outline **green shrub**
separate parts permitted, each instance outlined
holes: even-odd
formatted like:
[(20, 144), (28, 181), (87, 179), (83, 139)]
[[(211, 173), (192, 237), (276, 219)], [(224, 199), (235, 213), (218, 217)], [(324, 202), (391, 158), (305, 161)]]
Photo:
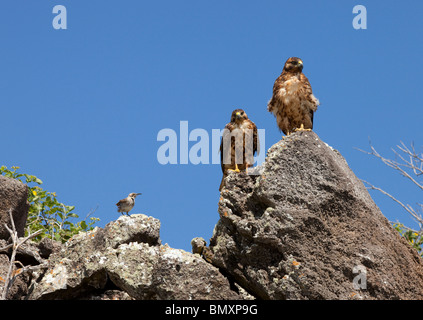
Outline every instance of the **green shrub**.
[(414, 230), (412, 230), (406, 227), (402, 224), (397, 222), (393, 224), (393, 226), (407, 241), (410, 245), (418, 251), (419, 255), (423, 257), (423, 237), (418, 233)]
[(86, 223), (86, 219), (75, 223), (70, 221), (80, 217), (74, 212), (75, 207), (66, 205), (58, 201), (56, 193), (43, 190), (40, 186), (43, 182), (35, 176), (18, 172), (19, 167), (13, 166), (9, 169), (5, 166), (0, 166), (0, 174), (10, 178), (17, 179), (28, 185), (29, 190), (28, 195), (28, 201), (30, 205), (27, 219), (25, 235), (31, 234), (39, 230), (44, 230), (41, 234), (32, 240), (39, 241), (46, 236), (57, 241), (65, 242), (73, 236), (81, 231), (88, 231), (94, 229), (93, 225), (100, 219), (90, 217), (90, 221)]

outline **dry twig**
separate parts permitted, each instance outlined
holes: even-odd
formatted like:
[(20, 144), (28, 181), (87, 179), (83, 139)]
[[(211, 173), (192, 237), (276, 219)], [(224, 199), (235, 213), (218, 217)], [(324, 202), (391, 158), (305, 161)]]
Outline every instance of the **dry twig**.
[[(370, 143), (371, 152), (365, 151), (358, 149), (360, 151), (376, 157), (389, 167), (399, 171), (401, 175), (413, 182), (419, 189), (423, 190), (423, 182), (418, 180), (423, 174), (423, 153), (419, 154), (415, 149), (413, 144), (408, 148), (402, 141), (397, 147), (399, 151), (392, 149), (392, 150), (396, 156), (395, 160), (386, 158), (379, 154)], [(418, 224), (420, 229), (419, 233), (423, 231), (423, 218), (421, 214), (423, 210), (423, 204), (417, 203), (420, 209), (414, 209), (411, 205), (402, 203), (402, 202), (387, 192), (379, 188), (364, 180), (361, 181), (368, 185), (368, 189), (376, 190), (387, 196), (396, 202), (410, 214)]]
[[(11, 229), (5, 224), (6, 228), (10, 234), (12, 241), (12, 243), (3, 248), (0, 249), (0, 251), (8, 250), (8, 249), (12, 248), (12, 253), (10, 258), (8, 271), (6, 277), (4, 286), (3, 291), (0, 297), (0, 300), (6, 300), (7, 295), (14, 281), (18, 275), (25, 271), (29, 271), (35, 269), (31, 267), (26, 267), (22, 266), (22, 267), (18, 273), (15, 269), (15, 263), (18, 263), (22, 265), (19, 261), (15, 261), (16, 254), (21, 246), (28, 240), (36, 236), (42, 232), (42, 230), (38, 230), (38, 231), (25, 237), (21, 238), (18, 237), (13, 218), (12, 211), (10, 208), (9, 213), (12, 229)], [(42, 268), (42, 264), (35, 267)]]

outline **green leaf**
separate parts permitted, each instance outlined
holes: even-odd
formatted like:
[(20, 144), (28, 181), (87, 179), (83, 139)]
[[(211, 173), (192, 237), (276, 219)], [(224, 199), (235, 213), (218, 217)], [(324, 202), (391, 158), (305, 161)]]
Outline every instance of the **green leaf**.
[(82, 229), (85, 230), (89, 227), (88, 226), (85, 221), (81, 221), (80, 224)]

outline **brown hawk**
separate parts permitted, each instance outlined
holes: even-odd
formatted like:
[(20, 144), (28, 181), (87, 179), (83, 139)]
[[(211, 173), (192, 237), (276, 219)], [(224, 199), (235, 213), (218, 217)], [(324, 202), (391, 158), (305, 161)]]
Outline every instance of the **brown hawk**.
[(238, 172), (243, 171), (247, 172), (248, 167), (252, 167), (254, 163), (254, 154), (258, 152), (259, 146), (257, 127), (248, 117), (244, 110), (240, 109), (236, 109), (232, 113), (230, 122), (224, 128), (220, 146), (221, 160), (221, 166), (223, 174), (222, 180), (219, 188), (219, 192), (223, 188), (225, 179), (227, 175), (228, 170)]
[(319, 104), (318, 99), (313, 95), (311, 86), (306, 76), (302, 73), (303, 63), (301, 59), (296, 57), (290, 57), (285, 64), (282, 73), (275, 81), (273, 89), (273, 95), (268, 104), (268, 111), (275, 115), (279, 129), (286, 135), (298, 130), (309, 130), (313, 129), (313, 116)]

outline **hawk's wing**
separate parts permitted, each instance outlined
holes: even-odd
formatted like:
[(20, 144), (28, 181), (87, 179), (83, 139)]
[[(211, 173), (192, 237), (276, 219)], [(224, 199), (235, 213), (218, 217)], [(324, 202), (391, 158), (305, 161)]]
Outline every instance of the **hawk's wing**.
[[(228, 160), (231, 156), (232, 142), (228, 139), (232, 139), (230, 134), (233, 129), (233, 127), (232, 123), (228, 123), (225, 127), (223, 131), (220, 147), (220, 156), (222, 172), (225, 173), (225, 170), (224, 159)], [(224, 144), (229, 147), (227, 150), (223, 150), (223, 148)]]
[(274, 82), (273, 91), (272, 97), (268, 103), (268, 111), (274, 113), (276, 110), (273, 109), (276, 107), (278, 98), (278, 93), (280, 90), (284, 81), (281, 74)]
[(248, 119), (249, 120), (244, 120), (248, 123), (247, 127), (248, 131), (244, 131), (245, 136), (244, 147), (244, 152), (245, 160), (249, 165), (253, 165), (254, 161), (253, 157), (257, 152), (258, 154), (259, 146), (258, 131), (256, 125), (252, 121)]
[(310, 102), (311, 116), (312, 121), (313, 119), (313, 112), (315, 112), (320, 103), (318, 99), (316, 99), (312, 92), (312, 88), (310, 83), (307, 77), (302, 73), (300, 77), (300, 81), (302, 82), (304, 90), (304, 97)]

